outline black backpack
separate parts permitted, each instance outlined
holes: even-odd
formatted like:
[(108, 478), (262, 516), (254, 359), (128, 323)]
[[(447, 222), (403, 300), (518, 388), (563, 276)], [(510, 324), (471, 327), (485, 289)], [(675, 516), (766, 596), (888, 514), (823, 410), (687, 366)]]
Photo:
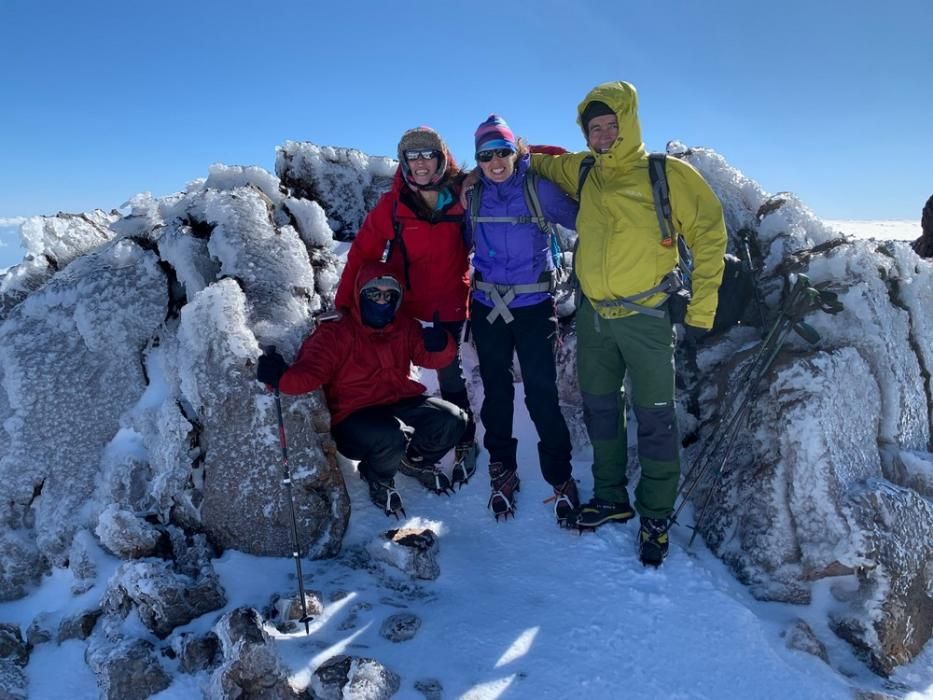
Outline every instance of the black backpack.
[[(683, 324), (690, 291), (692, 273), (692, 254), (683, 237), (676, 232), (673, 222), (669, 188), (666, 173), (666, 154), (649, 154), (649, 174), (662, 245), (671, 245), (676, 237), (680, 258), (678, 264), (684, 282), (686, 294), (675, 295), (668, 301), (671, 321)], [(718, 303), (711, 334), (720, 333), (737, 324), (742, 320), (749, 301), (754, 294), (754, 281), (750, 267), (734, 255), (727, 253), (724, 257), (724, 270), (718, 292)], [(596, 160), (590, 154), (581, 161), (579, 171), (577, 197), (579, 203), (584, 183)]]

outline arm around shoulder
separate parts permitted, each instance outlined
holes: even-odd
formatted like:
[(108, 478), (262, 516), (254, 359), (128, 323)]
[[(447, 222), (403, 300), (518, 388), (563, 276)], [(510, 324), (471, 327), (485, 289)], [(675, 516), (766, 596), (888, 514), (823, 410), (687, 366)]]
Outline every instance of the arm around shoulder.
[(567, 194), (575, 197), (577, 189), (580, 163), (589, 154), (585, 152), (579, 152), (560, 155), (549, 155), (537, 153), (532, 153), (530, 163), (531, 167), (535, 172), (551, 181)]

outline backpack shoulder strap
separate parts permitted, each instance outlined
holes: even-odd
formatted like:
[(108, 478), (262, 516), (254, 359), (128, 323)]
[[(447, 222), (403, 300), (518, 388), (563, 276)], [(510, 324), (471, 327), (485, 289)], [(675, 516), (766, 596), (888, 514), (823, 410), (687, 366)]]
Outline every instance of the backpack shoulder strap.
[(535, 222), (544, 233), (553, 233), (552, 225), (546, 219), (542, 209), (538, 192), (539, 175), (529, 168), (525, 174), (523, 186), (526, 205)]
[(397, 241), (402, 258), (406, 289), (411, 289), (409, 270), (409, 265), (408, 254), (402, 234), (403, 226), (397, 215), (398, 200), (393, 203), (391, 216), (393, 232), (393, 237), (386, 240), (380, 262), (387, 263), (390, 259), (394, 249), (395, 244)]
[(679, 255), (678, 265), (685, 276), (689, 279), (692, 266), (692, 254), (683, 237), (677, 233), (673, 222), (668, 180), (666, 174), (666, 154), (660, 153), (649, 154), (649, 174), (656, 213), (658, 220), (662, 246), (672, 246), (676, 237)]
[(545, 217), (540, 201), (538, 190), (539, 176), (536, 172), (529, 168), (526, 172), (524, 182), (524, 188), (526, 203), (530, 213), (542, 232), (548, 235), (549, 239), (548, 243), (553, 264), (556, 270), (561, 268), (561, 244), (556, 225)]
[(653, 198), (661, 236), (661, 244), (667, 247), (673, 246), (676, 233), (673, 224), (669, 188), (666, 173), (666, 154), (649, 154), (649, 173)]
[(579, 167), (578, 180), (577, 194), (576, 198), (578, 203), (579, 203), (584, 183), (590, 171), (595, 163), (595, 157), (591, 155), (588, 155), (582, 159)]
[(470, 209), (469, 207), (471, 222), (475, 230), (480, 208), (482, 195), (483, 184), (481, 178), (473, 185), (470, 197)]

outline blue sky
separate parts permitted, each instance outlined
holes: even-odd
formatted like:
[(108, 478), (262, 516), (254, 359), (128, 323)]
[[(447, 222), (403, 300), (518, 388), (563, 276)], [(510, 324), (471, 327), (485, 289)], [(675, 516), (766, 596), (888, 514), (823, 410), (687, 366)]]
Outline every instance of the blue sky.
[(933, 4), (927, 0), (886, 2), (789, 0), (781, 3), (671, 1), (653, 4), (626, 0), (557, 2), (382, 2), (94, 1), (0, 0), (0, 218), (119, 206), (137, 191), (165, 195), (206, 174), (210, 163), (255, 164), (273, 170), (275, 146), (288, 139), (359, 148), (373, 154), (393, 154), (402, 130), (427, 123), (443, 133), (459, 160), (472, 158), (472, 130), (490, 111), (500, 112), (529, 141), (583, 148), (583, 140), (574, 122), (576, 104), (592, 86), (608, 80), (627, 79), (639, 88), (644, 138), (650, 149), (661, 150), (669, 138), (713, 148), (769, 191), (795, 191), (821, 218), (917, 218), (933, 187), (933, 172), (927, 158), (933, 120), (933, 40)]

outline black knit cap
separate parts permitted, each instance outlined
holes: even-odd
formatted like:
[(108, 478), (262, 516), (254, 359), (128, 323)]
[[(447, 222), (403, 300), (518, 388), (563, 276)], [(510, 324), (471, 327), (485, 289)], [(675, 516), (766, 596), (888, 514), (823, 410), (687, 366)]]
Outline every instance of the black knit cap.
[(606, 103), (599, 101), (590, 101), (584, 109), (581, 115), (581, 120), (585, 131), (588, 135), (590, 121), (594, 118), (609, 115), (615, 115), (615, 112)]

